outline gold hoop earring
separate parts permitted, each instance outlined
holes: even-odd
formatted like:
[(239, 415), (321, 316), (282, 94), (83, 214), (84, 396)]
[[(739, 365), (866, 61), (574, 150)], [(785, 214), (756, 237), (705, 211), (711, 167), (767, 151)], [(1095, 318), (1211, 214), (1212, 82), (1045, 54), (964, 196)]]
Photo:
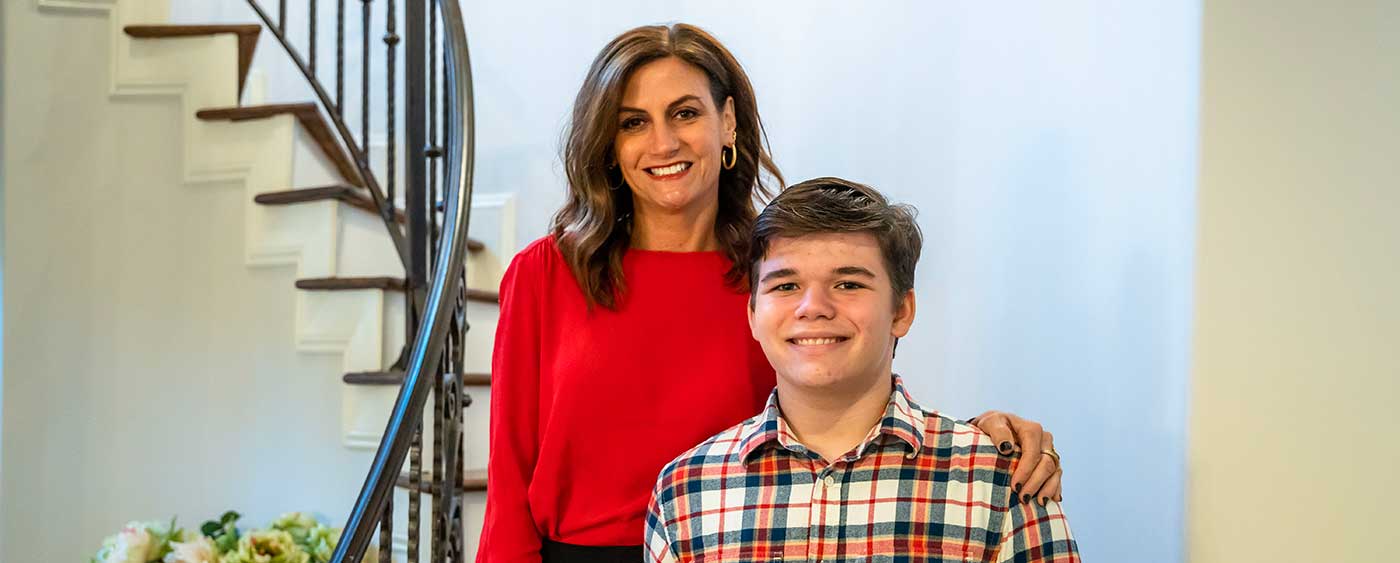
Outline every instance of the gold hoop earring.
[[(737, 162), (737, 145), (732, 146), (722, 147), (721, 154), (723, 168), (727, 170), (733, 169)], [(728, 148), (728, 152), (724, 150)], [(726, 159), (726, 153), (728, 156)]]

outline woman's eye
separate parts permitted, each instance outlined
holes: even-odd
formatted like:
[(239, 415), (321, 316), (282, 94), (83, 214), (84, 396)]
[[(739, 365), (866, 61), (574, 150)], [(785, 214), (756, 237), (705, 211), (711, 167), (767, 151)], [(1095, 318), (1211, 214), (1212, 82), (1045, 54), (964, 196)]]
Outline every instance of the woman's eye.
[(644, 120), (640, 118), (634, 117), (625, 120), (620, 124), (620, 128), (625, 131), (633, 131), (639, 128), (644, 124)]
[(680, 110), (676, 112), (675, 117), (679, 119), (686, 120), (692, 119), (700, 115), (695, 110), (687, 108)]

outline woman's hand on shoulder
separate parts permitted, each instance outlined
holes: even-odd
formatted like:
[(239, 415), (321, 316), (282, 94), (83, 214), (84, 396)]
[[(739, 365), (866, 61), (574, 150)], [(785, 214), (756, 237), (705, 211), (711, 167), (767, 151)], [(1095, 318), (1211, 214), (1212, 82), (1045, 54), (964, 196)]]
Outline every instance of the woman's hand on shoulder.
[(1021, 418), (1015, 414), (992, 410), (975, 417), (969, 422), (991, 437), (998, 450), (1005, 455), (1017, 450), (1022, 453), (1013, 473), (1012, 488), (1026, 502), (1034, 498), (1043, 505), (1047, 499), (1062, 500), (1061, 469), (1057, 453), (1053, 455), (1045, 452), (1054, 452), (1053, 435), (1037, 422)]

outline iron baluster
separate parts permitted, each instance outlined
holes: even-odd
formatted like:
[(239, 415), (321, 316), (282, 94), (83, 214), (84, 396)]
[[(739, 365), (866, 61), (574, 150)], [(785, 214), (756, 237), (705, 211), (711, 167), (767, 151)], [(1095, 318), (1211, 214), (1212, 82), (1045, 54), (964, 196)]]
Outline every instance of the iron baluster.
[[(386, 45), (387, 59), (386, 63), (387, 81), (386, 103), (387, 107), (386, 120), (387, 131), (386, 142), (386, 198), (391, 202), (391, 206), (385, 210), (387, 220), (392, 222), (395, 207), (396, 193), (396, 54), (399, 37), (396, 33), (396, 13), (394, 0), (388, 0), (386, 14), (386, 33), (383, 40)], [(412, 324), (407, 334), (412, 334)], [(408, 287), (414, 287), (411, 282)]]
[(441, 153), (436, 149), (438, 141), (437, 118), (438, 95), (437, 80), (437, 19), (436, 0), (429, 0), (429, 31), (427, 47), (428, 51), (427, 57), (429, 65), (427, 94), (429, 105), (427, 115), (429, 122), (428, 145), (424, 155), (428, 158), (428, 174), (429, 194), (427, 200), (430, 206), (427, 211), (429, 222), (428, 231), (433, 241), (432, 252), (436, 253), (438, 249), (437, 205), (438, 197), (437, 158)]
[(337, 35), (336, 44), (337, 48), (336, 59), (337, 60), (335, 110), (336, 114), (343, 117), (344, 111), (345, 56), (345, 0), (337, 0)]
[(309, 58), (309, 67), (312, 75), (316, 75), (317, 47), (316, 34), (318, 21), (316, 0), (309, 0)]
[[(370, 74), (370, 40), (371, 0), (362, 0), (362, 56), (361, 123), (362, 129), (361, 142), (364, 149), (361, 157), (368, 166), (370, 151), (370, 139), (369, 135), (370, 125), (370, 96), (369, 92)], [(392, 199), (388, 202), (392, 207)]]
[(445, 532), (444, 503), (443, 488), (438, 487), (443, 481), (443, 445), (442, 418), (445, 410), (446, 392), (445, 380), (439, 374), (435, 374), (433, 426), (433, 464), (431, 478), (433, 485), (432, 527), (431, 534), (433, 540), (431, 548), (431, 560), (435, 563), (443, 562), (442, 543), (440, 539)]
[(392, 519), (393, 521), (392, 494), (385, 502), (383, 510), (380, 520), (379, 541), (379, 561), (384, 562), (392, 562)]
[(410, 485), (408, 494), (407, 559), (409, 563), (419, 563), (419, 551), (421, 508), (422, 470), (422, 419), (415, 423), (415, 428), (409, 454), (409, 481)]

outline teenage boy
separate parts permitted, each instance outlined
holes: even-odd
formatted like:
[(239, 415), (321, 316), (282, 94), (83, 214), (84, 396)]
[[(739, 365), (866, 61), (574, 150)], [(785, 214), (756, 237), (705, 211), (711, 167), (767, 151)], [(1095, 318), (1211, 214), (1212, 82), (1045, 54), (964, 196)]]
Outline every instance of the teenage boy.
[(1018, 499), (1010, 487), (1014, 457), (1000, 454), (990, 438), (972, 426), (924, 408), (912, 400), (891, 367), (897, 340), (908, 332), (915, 316), (914, 273), (923, 240), (910, 206), (891, 204), (873, 188), (836, 178), (818, 178), (787, 188), (758, 216), (752, 237), (750, 327), (777, 373), (777, 386), (762, 413), (705, 441), (667, 465), (659, 477), (649, 509), (645, 545), (648, 561), (807, 561), (811, 562), (884, 561), (1079, 562), (1077, 547), (1058, 502)]

